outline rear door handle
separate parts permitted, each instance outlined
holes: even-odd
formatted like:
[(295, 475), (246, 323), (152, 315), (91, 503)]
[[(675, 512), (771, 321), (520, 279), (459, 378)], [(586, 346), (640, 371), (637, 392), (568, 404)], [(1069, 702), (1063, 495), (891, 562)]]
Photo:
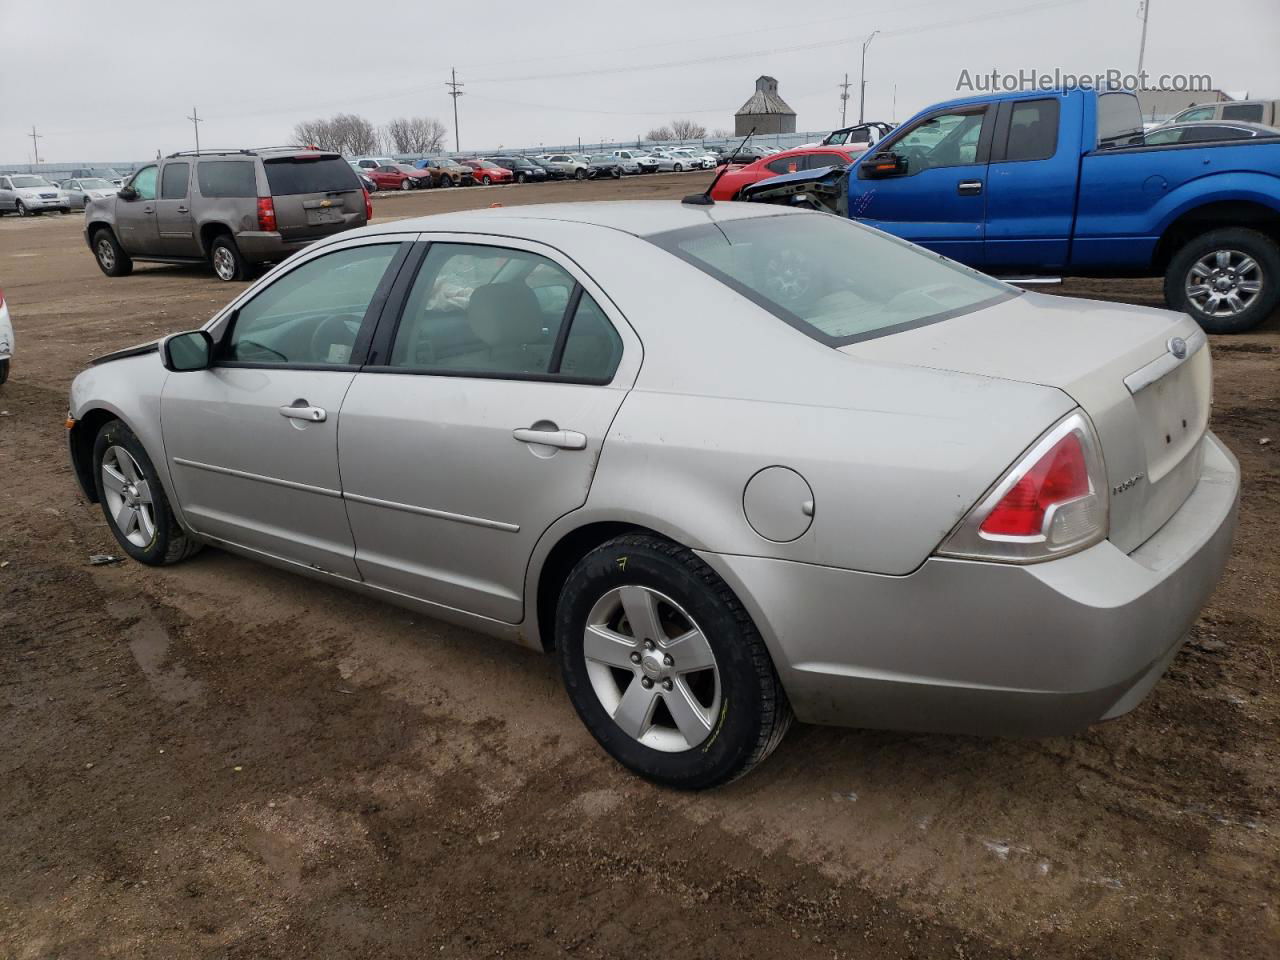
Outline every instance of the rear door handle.
[(518, 428), (512, 431), (514, 439), (525, 443), (546, 445), (568, 450), (581, 450), (586, 448), (587, 442), (586, 436), (580, 432), (569, 430), (540, 430), (529, 428)]
[(184, 213), (188, 212), (188, 208), (185, 206), (180, 206), (176, 208), (176, 212), (180, 213)]
[(980, 180), (969, 180), (959, 182), (957, 189), (958, 194), (965, 196), (973, 196), (982, 194), (983, 182)]
[(307, 401), (300, 399), (291, 404), (278, 407), (279, 414), (287, 418), (303, 420), (310, 422), (324, 422), (327, 418), (327, 412), (323, 408), (309, 405)]

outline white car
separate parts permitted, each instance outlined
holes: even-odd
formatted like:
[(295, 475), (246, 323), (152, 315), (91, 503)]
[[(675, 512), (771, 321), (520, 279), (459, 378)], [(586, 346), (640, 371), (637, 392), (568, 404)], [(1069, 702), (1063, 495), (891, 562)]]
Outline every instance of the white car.
[(61, 189), (66, 196), (71, 209), (85, 209), (90, 201), (100, 199), (106, 199), (116, 194), (119, 190), (109, 180), (102, 178), (88, 178), (83, 178), (66, 180), (61, 183)]
[(40, 176), (32, 174), (0, 174), (0, 215), (13, 211), (22, 217), (50, 210), (59, 210), (64, 213), (69, 212), (69, 200), (57, 185)]
[[(613, 151), (613, 156), (624, 162), (624, 172), (652, 173), (658, 171), (659, 163), (657, 159), (639, 150), (622, 149)], [(635, 165), (635, 170), (630, 169), (631, 165)]]
[(715, 165), (715, 159), (698, 149), (683, 147), (671, 149), (668, 153), (682, 165), (675, 169), (712, 169)]
[(9, 313), (3, 290), (0, 290), (0, 384), (4, 383), (8, 378), (11, 362), (14, 340), (13, 330)]

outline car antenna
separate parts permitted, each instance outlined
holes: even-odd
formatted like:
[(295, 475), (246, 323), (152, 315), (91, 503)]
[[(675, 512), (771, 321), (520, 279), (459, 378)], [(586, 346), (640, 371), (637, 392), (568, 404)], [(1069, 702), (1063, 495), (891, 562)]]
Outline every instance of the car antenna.
[[(682, 204), (697, 205), (714, 205), (714, 201), (711, 195), (712, 190), (729, 165), (729, 161), (725, 162), (706, 189), (704, 193), (689, 195), (682, 199)], [(738, 148), (730, 156), (732, 157), (742, 150), (756, 131), (756, 127), (753, 126)]]

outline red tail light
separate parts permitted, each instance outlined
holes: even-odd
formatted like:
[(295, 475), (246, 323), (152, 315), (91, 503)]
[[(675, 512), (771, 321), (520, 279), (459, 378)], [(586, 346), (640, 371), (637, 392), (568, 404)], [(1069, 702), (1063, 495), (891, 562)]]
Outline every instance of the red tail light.
[(1082, 411), (1076, 410), (1062, 419), (1043, 435), (966, 516), (937, 551), (944, 556), (1022, 563), (1035, 562), (1081, 550), (1106, 537), (1108, 521), (1108, 491), (1100, 447), (1091, 423)]
[(257, 204), (258, 230), (266, 232), (274, 232), (277, 228), (273, 199), (269, 197), (258, 197)]
[(1070, 433), (1063, 437), (1027, 472), (1023, 474), (991, 511), (981, 525), (980, 530), (986, 534), (1009, 536), (1036, 536), (1042, 532), (1046, 513), (1053, 507), (1090, 494), (1091, 488), (1083, 448), (1076, 434)]
[(370, 195), (366, 189), (364, 192), (364, 205), (366, 218), (366, 222), (371, 222), (373, 215), (373, 207)]

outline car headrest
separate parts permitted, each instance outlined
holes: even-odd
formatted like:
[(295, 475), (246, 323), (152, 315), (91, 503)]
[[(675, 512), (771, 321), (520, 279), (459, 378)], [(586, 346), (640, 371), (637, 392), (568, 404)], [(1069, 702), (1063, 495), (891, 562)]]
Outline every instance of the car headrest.
[(493, 283), (476, 288), (471, 295), (467, 309), (467, 322), (476, 336), (490, 347), (536, 342), (541, 337), (543, 318), (537, 298), (526, 284), (517, 281)]

